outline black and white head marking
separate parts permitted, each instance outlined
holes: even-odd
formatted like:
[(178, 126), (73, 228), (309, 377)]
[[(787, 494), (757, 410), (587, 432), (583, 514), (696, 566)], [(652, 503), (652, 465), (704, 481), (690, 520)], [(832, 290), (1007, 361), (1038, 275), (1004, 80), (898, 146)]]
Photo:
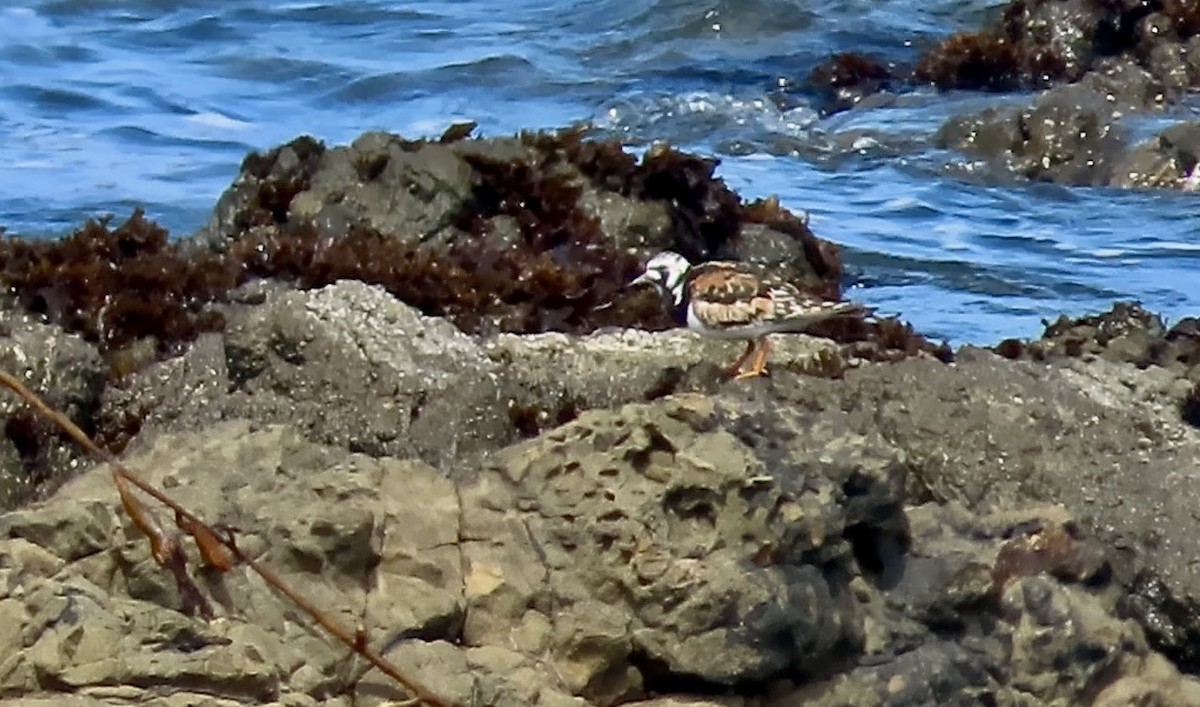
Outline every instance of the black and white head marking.
[(647, 262), (644, 272), (629, 285), (633, 286), (644, 284), (654, 284), (672, 299), (674, 305), (678, 306), (683, 303), (685, 294), (684, 290), (686, 277), (691, 265), (682, 255), (669, 251), (664, 251), (655, 255)]

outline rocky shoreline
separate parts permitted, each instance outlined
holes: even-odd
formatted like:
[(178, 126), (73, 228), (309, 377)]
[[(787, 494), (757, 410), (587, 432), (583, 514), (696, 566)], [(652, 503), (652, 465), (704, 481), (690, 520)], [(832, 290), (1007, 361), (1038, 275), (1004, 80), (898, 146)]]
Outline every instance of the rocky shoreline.
[[(1196, 533), (1200, 340), (1192, 320), (1170, 327), (1135, 306), (1049, 325), (1042, 340), (952, 351), (895, 320), (832, 326), (814, 334), (779, 337), (770, 379), (727, 382), (718, 369), (736, 347), (670, 328), (655, 299), (620, 292), (645, 252), (671, 246), (694, 258), (758, 259), (816, 292), (835, 297), (844, 283), (837, 249), (772, 200), (747, 205), (712, 175), (712, 161), (657, 147), (640, 160), (574, 132), (478, 141), (461, 128), (434, 142), (373, 133), (334, 149), (304, 138), (249, 159), (201, 233), (177, 241), (137, 214), (123, 225), (91, 224), (63, 242), (0, 246), (0, 368), (20, 377), (134, 468), (211, 521), (237, 529), (239, 542), (441, 695), (462, 705), (869, 705), (1200, 704), (1200, 534)], [(13, 397), (3, 396), (0, 484), (0, 694), (18, 704), (382, 704), (403, 694), (375, 671), (366, 671), (243, 569), (200, 577), (221, 615), (213, 622), (187, 615), (176, 585), (122, 513), (109, 477)]]
[[(778, 100), (787, 105), (791, 92), (813, 92), (824, 113), (899, 104), (912, 89), (932, 85), (938, 89), (1017, 93), (1011, 102), (949, 117), (931, 140), (938, 148), (952, 150), (966, 161), (946, 164), (947, 170), (964, 179), (1003, 181), (1014, 178), (1065, 184), (1193, 191), (1200, 187), (1196, 170), (1199, 123), (1185, 117), (1165, 128), (1137, 121), (1177, 110), (1200, 83), (1200, 5), (1189, 0), (1013, 0), (988, 12), (977, 30), (957, 33), (924, 48), (906, 64), (858, 52), (837, 54), (779, 92)], [(896, 139), (879, 134), (879, 142), (887, 146)], [(920, 47), (923, 37), (908, 43)]]

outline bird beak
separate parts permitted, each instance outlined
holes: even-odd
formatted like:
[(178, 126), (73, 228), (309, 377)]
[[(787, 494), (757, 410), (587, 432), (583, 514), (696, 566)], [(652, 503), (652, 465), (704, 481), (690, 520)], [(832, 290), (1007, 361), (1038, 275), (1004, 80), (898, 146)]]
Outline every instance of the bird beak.
[(647, 284), (653, 284), (657, 281), (650, 272), (646, 272), (625, 285), (625, 289), (632, 289), (632, 288)]

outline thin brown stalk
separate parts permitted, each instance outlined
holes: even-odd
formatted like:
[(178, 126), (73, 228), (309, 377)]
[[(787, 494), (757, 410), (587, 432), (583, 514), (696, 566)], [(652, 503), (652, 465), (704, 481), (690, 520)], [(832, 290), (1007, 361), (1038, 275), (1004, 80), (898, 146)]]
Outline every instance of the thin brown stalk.
[(191, 535), (202, 557), (207, 565), (222, 573), (230, 571), (236, 564), (235, 559), (230, 551), (218, 537), (207, 526), (193, 522), (177, 514), (176, 523), (179, 528)]
[[(413, 694), (417, 700), (432, 707), (456, 707), (454, 703), (433, 693), (421, 683), (405, 675), (392, 663), (366, 644), (358, 632), (344, 628), (283, 580), (273, 570), (242, 553), (231, 534), (223, 535), (154, 486), (140, 478), (116, 459), (115, 455), (100, 447), (66, 416), (48, 405), (16, 378), (0, 370), (0, 384), (9, 389), (65, 432), (77, 443), (96, 458), (109, 464), (123, 504), (135, 526), (150, 539), (152, 554), (159, 563), (171, 566), (172, 558), (168, 556), (170, 541), (165, 545), (155, 545), (155, 537), (168, 538), (147, 508), (132, 496), (132, 490), (121, 483), (128, 482), (173, 511), (178, 525), (195, 539), (204, 559), (218, 569), (234, 566), (231, 559), (246, 566), (262, 578), (264, 582), (300, 608), (332, 636)], [(183, 556), (176, 541), (174, 557)], [(221, 545), (228, 554), (215, 551)], [(172, 570), (178, 572), (176, 565)]]
[(161, 566), (166, 566), (177, 551), (175, 538), (169, 535), (163, 528), (156, 515), (135, 495), (126, 479), (115, 472), (112, 477), (124, 509), (135, 527), (149, 540), (153, 559)]

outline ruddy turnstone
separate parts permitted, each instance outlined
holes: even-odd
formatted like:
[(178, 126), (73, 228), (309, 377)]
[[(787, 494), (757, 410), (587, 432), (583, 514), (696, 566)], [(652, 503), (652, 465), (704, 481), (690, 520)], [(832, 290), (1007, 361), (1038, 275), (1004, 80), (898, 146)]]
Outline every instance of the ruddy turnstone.
[[(806, 294), (790, 283), (756, 271), (742, 263), (727, 261), (709, 261), (693, 267), (682, 255), (664, 250), (648, 261), (642, 274), (630, 283), (630, 287), (645, 284), (654, 284), (673, 307), (677, 319), (692, 329), (710, 337), (735, 340), (747, 340), (747, 349), (730, 367), (729, 371), (737, 380), (765, 374), (769, 343), (767, 337), (770, 333), (799, 332), (818, 322), (841, 316), (867, 316), (871, 311), (859, 303), (826, 301)], [(747, 371), (741, 368), (753, 354), (753, 363)]]

